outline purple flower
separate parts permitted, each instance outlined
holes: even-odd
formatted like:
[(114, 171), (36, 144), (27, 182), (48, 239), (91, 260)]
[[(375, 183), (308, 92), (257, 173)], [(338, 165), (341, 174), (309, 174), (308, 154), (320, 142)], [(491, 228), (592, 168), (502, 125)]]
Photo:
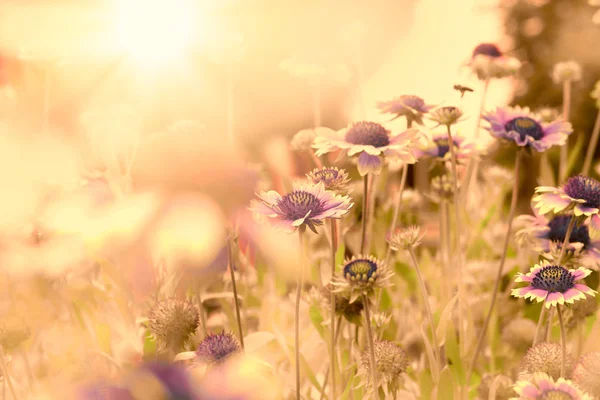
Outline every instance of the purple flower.
[(555, 381), (549, 375), (542, 373), (535, 373), (531, 381), (525, 380), (521, 380), (516, 383), (514, 389), (520, 395), (518, 399), (529, 400), (561, 399), (584, 400), (592, 400), (591, 396), (577, 388), (572, 381), (561, 378)]
[(479, 79), (484, 80), (495, 78), (504, 78), (516, 74), (521, 66), (520, 60), (504, 55), (500, 49), (495, 44), (489, 43), (481, 43), (473, 50), (471, 59), (468, 64), (474, 73), (476, 73)]
[(236, 354), (241, 350), (240, 346), (234, 337), (229, 333), (223, 332), (219, 334), (210, 334), (205, 337), (199, 345), (196, 353), (199, 360), (209, 364), (218, 364), (223, 362), (232, 355)]
[(419, 124), (423, 123), (422, 116), (430, 111), (433, 107), (432, 105), (427, 105), (424, 100), (417, 96), (411, 95), (402, 95), (391, 100), (379, 102), (376, 107), (383, 113), (395, 114), (394, 119), (405, 116), (409, 125), (415, 122)]
[(510, 107), (499, 108), (494, 112), (487, 113), (483, 118), (490, 123), (488, 130), (492, 136), (496, 138), (514, 142), (519, 146), (530, 149), (532, 148), (539, 152), (543, 152), (554, 145), (563, 145), (573, 130), (570, 123), (560, 120), (549, 123), (545, 123), (537, 116), (531, 113), (528, 108)]
[(81, 392), (77, 398), (79, 400), (134, 400), (133, 396), (130, 393), (127, 389), (120, 387), (104, 383), (100, 383), (89, 387), (85, 389)]
[(250, 211), (261, 220), (266, 219), (276, 227), (288, 232), (292, 232), (298, 228), (302, 230), (307, 227), (316, 233), (316, 226), (322, 225), (325, 218), (340, 218), (348, 212), (352, 206), (350, 197), (337, 195), (333, 192), (325, 190), (324, 183), (313, 184), (305, 182), (295, 182), (292, 192), (282, 196), (275, 191), (262, 192), (257, 195), (258, 199), (251, 202)]
[[(429, 144), (417, 151), (417, 156), (427, 156), (449, 161), (451, 157), (450, 148), (449, 144), (450, 144), (447, 134), (439, 134), (434, 136)], [(457, 161), (464, 159), (468, 159), (474, 150), (474, 144), (471, 142), (460, 136), (454, 136), (453, 140)]]
[(417, 161), (412, 151), (421, 135), (417, 129), (410, 129), (402, 133), (392, 136), (388, 130), (378, 123), (366, 121), (352, 123), (349, 127), (338, 131), (328, 130), (321, 130), (314, 142), (313, 147), (317, 150), (315, 155), (319, 156), (333, 151), (340, 150), (350, 156), (358, 155), (358, 170), (361, 176), (371, 173), (377, 174), (381, 171), (384, 157), (399, 159), (406, 163), (413, 163)]
[[(200, 400), (200, 399), (194, 389), (190, 376), (185, 369), (179, 366), (171, 364), (155, 363), (148, 363), (141, 368), (141, 373), (149, 373), (155, 377), (162, 385), (163, 388), (168, 395), (167, 399), (178, 400)], [(147, 397), (150, 398), (157, 398), (155, 397)]]
[(498, 47), (498, 46), (492, 43), (481, 43), (475, 47), (472, 53), (473, 58), (479, 55), (481, 55), (493, 58), (497, 58), (503, 55), (502, 51)]
[(339, 169), (336, 167), (328, 167), (326, 166), (321, 168), (316, 168), (312, 171), (306, 174), (308, 180), (315, 184), (322, 182), (324, 185), (326, 190), (329, 190), (343, 194), (348, 191), (348, 184), (350, 181), (348, 174), (344, 169)]

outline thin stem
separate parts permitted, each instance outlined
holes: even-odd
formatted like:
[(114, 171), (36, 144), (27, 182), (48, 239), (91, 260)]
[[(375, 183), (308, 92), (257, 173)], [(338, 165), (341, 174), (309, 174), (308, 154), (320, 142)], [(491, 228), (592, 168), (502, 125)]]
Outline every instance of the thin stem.
[(7, 382), (10, 391), (13, 398), (13, 400), (17, 400), (18, 398), (15, 392), (9, 372), (7, 368), (7, 365), (5, 357), (4, 352), (3, 346), (0, 346), (0, 363), (4, 374), (4, 378)]
[(234, 248), (233, 237), (230, 236), (227, 240), (229, 267), (232, 285), (233, 294), (234, 298), (234, 303), (236, 315), (236, 319), (237, 327), (239, 335), (240, 343), (242, 350), (244, 349), (244, 344), (242, 324), (241, 319), (240, 308), (235, 277)]
[[(402, 172), (400, 185), (399, 192), (396, 199), (396, 203), (394, 209), (393, 218), (390, 227), (389, 232), (392, 233), (394, 232), (397, 226), (398, 218), (401, 210), (403, 193), (405, 188), (407, 178), (408, 170), (408, 165), (404, 164), (402, 167)], [(388, 265), (392, 250), (389, 242), (388, 245), (385, 259), (386, 265)]]
[[(336, 345), (335, 345), (337, 333), (335, 329), (335, 320), (336, 298), (334, 291), (332, 289), (330, 294), (331, 314), (330, 320), (331, 326), (330, 362), (331, 378), (331, 398), (336, 400), (336, 355), (335, 351)], [(331, 231), (331, 279), (334, 280), (336, 269), (336, 257), (338, 242), (337, 221), (333, 219), (330, 219)]]
[(360, 253), (364, 254), (366, 250), (367, 235), (368, 227), (369, 200), (369, 174), (367, 173), (364, 177), (363, 201), (362, 212), (362, 229), (361, 242)]
[(323, 164), (319, 158), (317, 157), (315, 152), (314, 149), (310, 148), (309, 147), (308, 151), (311, 157), (311, 158), (315, 164), (316, 167), (318, 168), (322, 168), (323, 166)]
[(478, 140), (480, 131), (481, 121), (485, 107), (485, 102), (487, 95), (490, 83), (490, 79), (486, 79), (484, 83), (483, 91), (482, 92), (482, 96), (477, 123), (474, 136), (476, 140), (477, 138)]
[(550, 309), (549, 311), (547, 325), (546, 323), (544, 334), (544, 340), (549, 343), (551, 335), (552, 331), (552, 326), (554, 315), (554, 309)]
[(566, 249), (569, 243), (572, 232), (573, 231), (576, 220), (575, 216), (573, 216), (570, 221), (563, 241), (557, 262), (558, 265), (560, 265), (563, 259), (566, 252)]
[(417, 276), (420, 286), (423, 298), (426, 313), (431, 330), (431, 335), (433, 344), (433, 348), (435, 360), (436, 365), (429, 366), (433, 369), (439, 368), (438, 364), (440, 359), (439, 354), (439, 348), (434, 321), (432, 313), (429, 302), (429, 298), (428, 293), (420, 269), (419, 264), (415, 255), (413, 248), (409, 248), (408, 251), (411, 257)]
[(296, 386), (296, 399), (300, 400), (300, 351), (299, 334), (300, 304), (304, 275), (305, 264), (304, 266), (305, 254), (304, 247), (305, 247), (303, 231), (299, 229), (299, 238), (301, 257), (302, 261), (301, 264), (301, 272), (297, 284), (295, 304), (295, 352)]
[[(321, 400), (324, 398), (327, 384), (329, 380), (330, 366), (328, 366), (325, 373), (323, 385), (321, 390), (320, 399)], [(333, 339), (334, 344), (338, 344), (337, 343), (341, 329), (341, 322), (342, 318), (340, 315), (337, 320), (335, 334), (334, 341)], [(335, 399), (335, 397), (332, 398)]]
[(207, 321), (204, 309), (203, 304), (201, 293), (201, 289), (199, 286), (196, 291), (196, 295), (198, 303), (198, 307), (201, 323), (204, 336), (206, 336), (208, 333)]
[(589, 144), (587, 150), (583, 168), (582, 171), (582, 175), (588, 175), (591, 167), (592, 160), (596, 150), (598, 142), (598, 139), (600, 135), (600, 110), (598, 110), (597, 117), (593, 129)]
[(585, 324), (585, 320), (579, 320), (577, 324), (577, 342), (576, 355), (576, 359), (579, 359), (582, 353), (583, 349), (583, 345), (585, 337), (585, 330), (584, 332)]
[[(566, 122), (568, 122), (570, 118), (571, 92), (571, 82), (572, 81), (568, 80), (563, 83), (563, 117)], [(559, 177), (559, 181), (562, 182), (564, 181), (567, 175), (568, 161), (568, 141), (566, 141), (564, 145), (561, 146), (560, 151)]]
[(546, 312), (546, 307), (542, 305), (542, 310), (541, 310), (536, 329), (534, 336), (533, 342), (532, 346), (534, 346), (538, 343), (538, 339), (540, 335), (541, 329)]
[(366, 325), (367, 340), (369, 344), (369, 348), (371, 376), (373, 393), (377, 393), (378, 387), (377, 372), (377, 368), (375, 356), (375, 351), (371, 323), (369, 300), (367, 296), (363, 294), (362, 297), (364, 306)]
[(497, 272), (490, 306), (483, 326), (479, 334), (475, 351), (466, 376), (466, 381), (468, 386), (471, 375), (480, 352), (481, 352), (486, 332), (490, 322), (494, 307), (496, 302), (503, 270), (506, 259), (508, 247), (510, 240), (512, 230), (512, 226), (518, 198), (520, 169), (522, 155), (522, 151), (518, 151), (516, 157), (514, 173), (514, 184), (511, 199), (510, 209), (508, 219), (508, 224), (504, 242), (501, 260)]
[(561, 370), (560, 375), (561, 377), (565, 377), (566, 355), (566, 333), (563, 320), (561, 306), (559, 305), (558, 304), (556, 308), (557, 312), (560, 326), (561, 338), (562, 355)]
[(229, 145), (233, 146), (235, 143), (235, 132), (234, 134), (235, 126), (234, 114), (235, 110), (234, 85), (234, 80), (233, 73), (234, 71), (232, 62), (230, 62), (227, 67), (227, 134)]

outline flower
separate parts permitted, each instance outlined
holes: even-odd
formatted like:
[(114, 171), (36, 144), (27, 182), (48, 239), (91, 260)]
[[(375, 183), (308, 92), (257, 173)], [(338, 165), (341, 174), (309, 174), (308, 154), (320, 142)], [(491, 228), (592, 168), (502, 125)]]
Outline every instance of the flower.
[(321, 168), (316, 168), (312, 171), (306, 174), (308, 180), (315, 184), (322, 182), (324, 185), (326, 190), (329, 190), (340, 193), (346, 193), (348, 189), (348, 184), (350, 181), (348, 174), (344, 169), (339, 169), (336, 167), (323, 167)]
[(566, 211), (572, 211), (575, 217), (581, 218), (590, 217), (590, 223), (589, 227), (593, 234), (600, 229), (600, 182), (592, 178), (582, 175), (578, 175), (569, 178), (564, 185), (560, 188), (542, 186), (537, 187), (535, 191), (538, 195), (533, 198), (534, 206), (540, 214), (555, 213)]
[(394, 233), (388, 234), (387, 240), (393, 250), (415, 248), (419, 246), (425, 234), (421, 234), (419, 226), (414, 225), (407, 228), (402, 228), (396, 229)]
[(584, 299), (586, 294), (594, 296), (596, 292), (587, 286), (575, 282), (586, 277), (592, 272), (588, 269), (581, 267), (576, 270), (570, 270), (558, 265), (551, 265), (545, 260), (531, 268), (530, 272), (526, 274), (518, 273), (515, 282), (528, 282), (529, 286), (513, 289), (511, 293), (516, 297), (535, 299), (538, 303), (542, 301), (547, 308), (561, 304), (567, 303), (572, 304), (577, 300)]
[(550, 123), (559, 118), (560, 113), (559, 113), (558, 109), (549, 107), (544, 107), (537, 110), (536, 109), (536, 113), (539, 117), (542, 122), (546, 123)]
[(521, 380), (516, 383), (514, 389), (519, 395), (518, 399), (527, 400), (546, 400), (553, 399), (592, 400), (592, 397), (578, 389), (571, 381), (563, 378), (559, 378), (555, 381), (548, 375), (542, 373), (533, 375), (531, 381)]
[(573, 374), (573, 382), (582, 389), (594, 396), (600, 397), (600, 352), (597, 351), (588, 353), (582, 356), (575, 367)]
[[(402, 373), (405, 372), (408, 366), (408, 359), (406, 354), (398, 344), (385, 340), (378, 340), (374, 342), (374, 349), (378, 379), (380, 380), (375, 387), (379, 387), (379, 385), (390, 385), (394, 389), (389, 389), (392, 393), (397, 389), (397, 385)], [(371, 365), (369, 351), (362, 352), (358, 374), (361, 379), (362, 383), (371, 389), (373, 386), (371, 380)]]
[(395, 114), (394, 119), (401, 117), (406, 117), (409, 126), (415, 121), (418, 125), (423, 123), (422, 116), (427, 113), (434, 107), (431, 105), (427, 105), (424, 100), (417, 96), (411, 95), (401, 95), (403, 96), (396, 97), (388, 101), (377, 102), (377, 108), (383, 113)]
[(471, 59), (468, 64), (473, 72), (475, 72), (480, 80), (486, 80), (495, 78), (499, 79), (513, 75), (517, 73), (521, 66), (520, 60), (504, 55), (500, 49), (495, 44), (489, 43), (481, 43), (473, 50)]
[(223, 332), (219, 334), (208, 334), (200, 343), (196, 351), (197, 357), (201, 361), (210, 364), (217, 364), (222, 363), (227, 360), (231, 356), (237, 354), (241, 349), (237, 341), (232, 334)]
[(193, 376), (185, 369), (179, 365), (156, 362), (150, 362), (144, 364), (134, 372), (131, 378), (131, 383), (127, 386), (134, 399), (170, 399), (193, 400), (201, 400), (198, 395), (196, 382), (192, 380)]
[(302, 129), (296, 133), (293, 137), (291, 141), (291, 145), (292, 149), (297, 151), (308, 150), (310, 149), (312, 145), (314, 140), (317, 136), (316, 129)]
[(196, 306), (188, 301), (182, 301), (174, 299), (166, 299), (157, 302), (150, 311), (148, 327), (152, 335), (159, 341), (159, 345), (162, 349), (171, 348), (178, 350), (184, 345), (192, 334), (194, 334), (199, 325), (199, 312)]
[[(552, 242), (555, 242), (559, 253), (566, 235), (567, 230), (572, 216), (563, 214), (557, 215), (551, 218), (536, 213), (534, 216), (524, 215), (517, 217), (516, 223), (523, 227), (516, 232), (517, 240), (522, 241), (527, 240), (533, 242), (534, 250), (541, 252), (543, 257), (548, 258), (552, 253)], [(588, 224), (581, 224), (573, 227), (569, 240), (569, 246), (564, 256), (563, 263), (573, 264), (575, 261), (588, 268), (597, 269), (600, 265), (600, 241), (592, 240), (590, 236)]]
[(553, 69), (552, 76), (553, 81), (557, 84), (561, 84), (567, 82), (571, 82), (580, 81), (582, 76), (582, 71), (581, 67), (577, 62), (573, 61), (568, 61), (564, 62), (560, 62), (556, 64)]
[(452, 199), (454, 192), (453, 181), (450, 175), (446, 174), (432, 178), (430, 185), (430, 191), (426, 196), (436, 203), (439, 203), (443, 201)]
[(362, 295), (370, 295), (375, 288), (385, 287), (392, 274), (386, 267), (384, 262), (372, 256), (367, 256), (359, 255), (346, 260), (341, 269), (344, 278), (337, 277), (333, 279), (334, 292), (348, 294), (350, 304)]
[(497, 108), (495, 112), (486, 113), (483, 117), (490, 125), (487, 129), (493, 137), (513, 142), (522, 147), (532, 148), (539, 152), (545, 151), (554, 145), (563, 145), (573, 130), (570, 123), (560, 120), (556, 120), (550, 123), (545, 123), (537, 116), (531, 113), (528, 108), (522, 108), (516, 107)]
[[(525, 355), (521, 363), (519, 374), (519, 379), (528, 379), (536, 373), (543, 373), (548, 375), (553, 378), (557, 379), (561, 376), (562, 356), (562, 349), (560, 344), (548, 342), (541, 342), (530, 348)], [(573, 369), (573, 358), (569, 351), (566, 355), (565, 376), (570, 376)]]
[(440, 125), (444, 125), (448, 126), (456, 124), (459, 121), (463, 114), (459, 108), (452, 106), (446, 106), (434, 110), (430, 112), (429, 118)]
[[(450, 142), (447, 134), (438, 134), (433, 137), (431, 142), (427, 146), (420, 149), (417, 153), (418, 156), (427, 156), (437, 158), (446, 161), (451, 161)], [(474, 150), (474, 144), (471, 142), (460, 136), (453, 136), (453, 143), (457, 161), (470, 158), (470, 156)]]
[(326, 191), (323, 183), (314, 184), (306, 182), (294, 182), (293, 191), (283, 196), (275, 191), (262, 192), (257, 195), (258, 199), (251, 202), (250, 209), (259, 220), (267, 218), (271, 224), (285, 231), (291, 232), (298, 228), (303, 230), (307, 227), (316, 233), (316, 226), (322, 225), (325, 218), (340, 218), (348, 212), (352, 206), (350, 198), (346, 196), (340, 196), (330, 191)]
[(317, 150), (315, 155), (319, 156), (336, 150), (340, 150), (350, 156), (358, 155), (358, 170), (361, 176), (371, 173), (379, 173), (382, 168), (382, 157), (398, 159), (406, 163), (415, 163), (416, 159), (413, 153), (413, 148), (421, 134), (417, 129), (409, 129), (402, 133), (392, 136), (388, 130), (378, 123), (366, 121), (354, 122), (347, 128), (336, 131), (320, 131), (312, 146)]

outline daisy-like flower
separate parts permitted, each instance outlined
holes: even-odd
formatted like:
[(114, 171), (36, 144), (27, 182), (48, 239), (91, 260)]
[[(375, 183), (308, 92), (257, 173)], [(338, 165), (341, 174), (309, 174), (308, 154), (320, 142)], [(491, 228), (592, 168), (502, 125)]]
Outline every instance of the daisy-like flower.
[(337, 277), (333, 279), (334, 292), (348, 295), (350, 304), (357, 300), (362, 295), (368, 295), (372, 294), (375, 288), (385, 287), (393, 274), (386, 266), (384, 262), (372, 256), (365, 256), (359, 255), (346, 260), (342, 267), (343, 278)]
[(317, 135), (316, 129), (302, 129), (296, 133), (293, 137), (291, 141), (291, 145), (292, 149), (298, 151), (308, 150), (312, 147), (313, 142)]
[(407, 228), (400, 228), (396, 229), (392, 234), (388, 234), (387, 240), (393, 250), (405, 249), (414, 248), (418, 247), (421, 243), (425, 233), (421, 234), (419, 226), (414, 225)]
[(573, 130), (571, 123), (559, 120), (549, 123), (545, 123), (536, 115), (531, 113), (528, 108), (512, 107), (499, 108), (494, 112), (486, 113), (483, 118), (491, 125), (487, 129), (493, 137), (513, 142), (521, 147), (532, 148), (539, 152), (542, 152), (555, 145), (563, 145)]
[[(450, 149), (450, 143), (447, 134), (435, 134), (433, 137), (431, 142), (427, 145), (418, 150), (416, 154), (419, 156), (432, 157), (446, 161), (450, 161), (451, 156)], [(469, 159), (474, 150), (474, 144), (471, 142), (460, 136), (453, 136), (453, 140), (456, 157), (458, 163), (462, 160)]]
[(388, 101), (377, 102), (377, 108), (383, 113), (395, 114), (394, 119), (401, 117), (406, 117), (408, 125), (411, 125), (414, 121), (418, 124), (422, 125), (423, 121), (423, 116), (430, 111), (434, 107), (431, 105), (427, 105), (424, 100), (417, 96), (413, 95), (403, 95)]
[(553, 81), (557, 84), (561, 84), (567, 82), (573, 82), (580, 81), (582, 77), (582, 69), (578, 62), (572, 61), (567, 61), (558, 63), (554, 67), (552, 77)]
[(481, 43), (473, 50), (471, 59), (468, 64), (472, 71), (477, 75), (480, 80), (486, 80), (496, 78), (498, 79), (514, 75), (518, 72), (521, 66), (520, 60), (504, 55), (500, 49), (495, 44), (489, 43)]
[(572, 381), (560, 378), (556, 381), (546, 374), (541, 373), (534, 375), (531, 381), (521, 380), (516, 383), (514, 388), (519, 397), (513, 399), (522, 400), (549, 400), (554, 399), (563, 400), (592, 400), (591, 396), (577, 388)]
[(538, 210), (540, 214), (547, 214), (551, 212), (555, 214), (565, 211), (572, 211), (575, 217), (583, 219), (590, 217), (590, 227), (592, 234), (600, 230), (600, 182), (592, 178), (581, 175), (569, 178), (563, 186), (559, 188), (542, 186), (537, 187), (535, 191), (538, 195), (533, 198), (534, 206)]
[(292, 192), (282, 196), (275, 191), (261, 192), (258, 196), (258, 200), (252, 200), (250, 209), (259, 220), (267, 219), (274, 226), (288, 232), (292, 232), (298, 228), (303, 230), (307, 227), (316, 233), (316, 226), (322, 225), (325, 218), (340, 218), (348, 212), (352, 206), (350, 198), (346, 196), (340, 196), (331, 191), (326, 191), (323, 183), (314, 184), (300, 181), (294, 183)]
[(219, 364), (224, 362), (231, 356), (240, 352), (241, 348), (237, 341), (232, 334), (223, 332), (216, 334), (210, 334), (205, 337), (199, 345), (196, 352), (198, 360), (210, 364)]
[(366, 121), (352, 123), (348, 128), (337, 131), (330, 130), (326, 131), (321, 130), (314, 142), (313, 147), (317, 150), (315, 155), (319, 156), (333, 151), (340, 150), (350, 156), (358, 155), (358, 170), (361, 176), (371, 173), (379, 174), (383, 165), (383, 157), (400, 160), (406, 163), (413, 163), (417, 161), (412, 151), (421, 135), (418, 129), (409, 129), (402, 133), (392, 136), (387, 129), (378, 123)]
[[(537, 213), (533, 216), (529, 215), (524, 215), (517, 217), (516, 223), (523, 227), (515, 233), (518, 241), (528, 241), (532, 243), (534, 250), (547, 254), (552, 252), (552, 242), (556, 243), (559, 251), (565, 238), (572, 216), (563, 214), (554, 216), (551, 218)], [(565, 254), (566, 256), (578, 254), (581, 256), (576, 259), (582, 265), (596, 270), (600, 265), (600, 241), (591, 239), (588, 225), (584, 223), (583, 224), (574, 226), (569, 239), (569, 246)]]
[(591, 270), (581, 267), (575, 270), (570, 270), (562, 266), (556, 265), (552, 265), (545, 260), (533, 266), (528, 274), (519, 273), (515, 279), (516, 282), (528, 282), (528, 286), (515, 289), (511, 292), (513, 296), (543, 302), (546, 308), (566, 303), (572, 304), (577, 300), (584, 299), (586, 294), (594, 297), (596, 292), (584, 284), (576, 283), (590, 274)]
[(307, 174), (306, 175), (309, 181), (310, 181), (314, 184), (323, 183), (325, 189), (340, 193), (346, 193), (348, 190), (348, 185), (350, 181), (348, 174), (344, 169), (339, 169), (336, 167), (324, 167), (320, 168), (316, 168)]
[(440, 125), (450, 126), (456, 124), (464, 114), (458, 107), (450, 106), (444, 106), (431, 111), (429, 117), (432, 121), (436, 122)]

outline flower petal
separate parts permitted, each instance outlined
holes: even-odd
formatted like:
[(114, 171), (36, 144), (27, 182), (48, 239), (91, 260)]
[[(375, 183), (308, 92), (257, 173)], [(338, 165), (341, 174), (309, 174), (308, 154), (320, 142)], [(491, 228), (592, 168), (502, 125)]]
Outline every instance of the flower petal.
[(368, 173), (380, 174), (382, 167), (382, 161), (380, 156), (376, 156), (367, 154), (366, 152), (362, 152), (358, 158), (358, 170), (360, 175), (364, 176)]

